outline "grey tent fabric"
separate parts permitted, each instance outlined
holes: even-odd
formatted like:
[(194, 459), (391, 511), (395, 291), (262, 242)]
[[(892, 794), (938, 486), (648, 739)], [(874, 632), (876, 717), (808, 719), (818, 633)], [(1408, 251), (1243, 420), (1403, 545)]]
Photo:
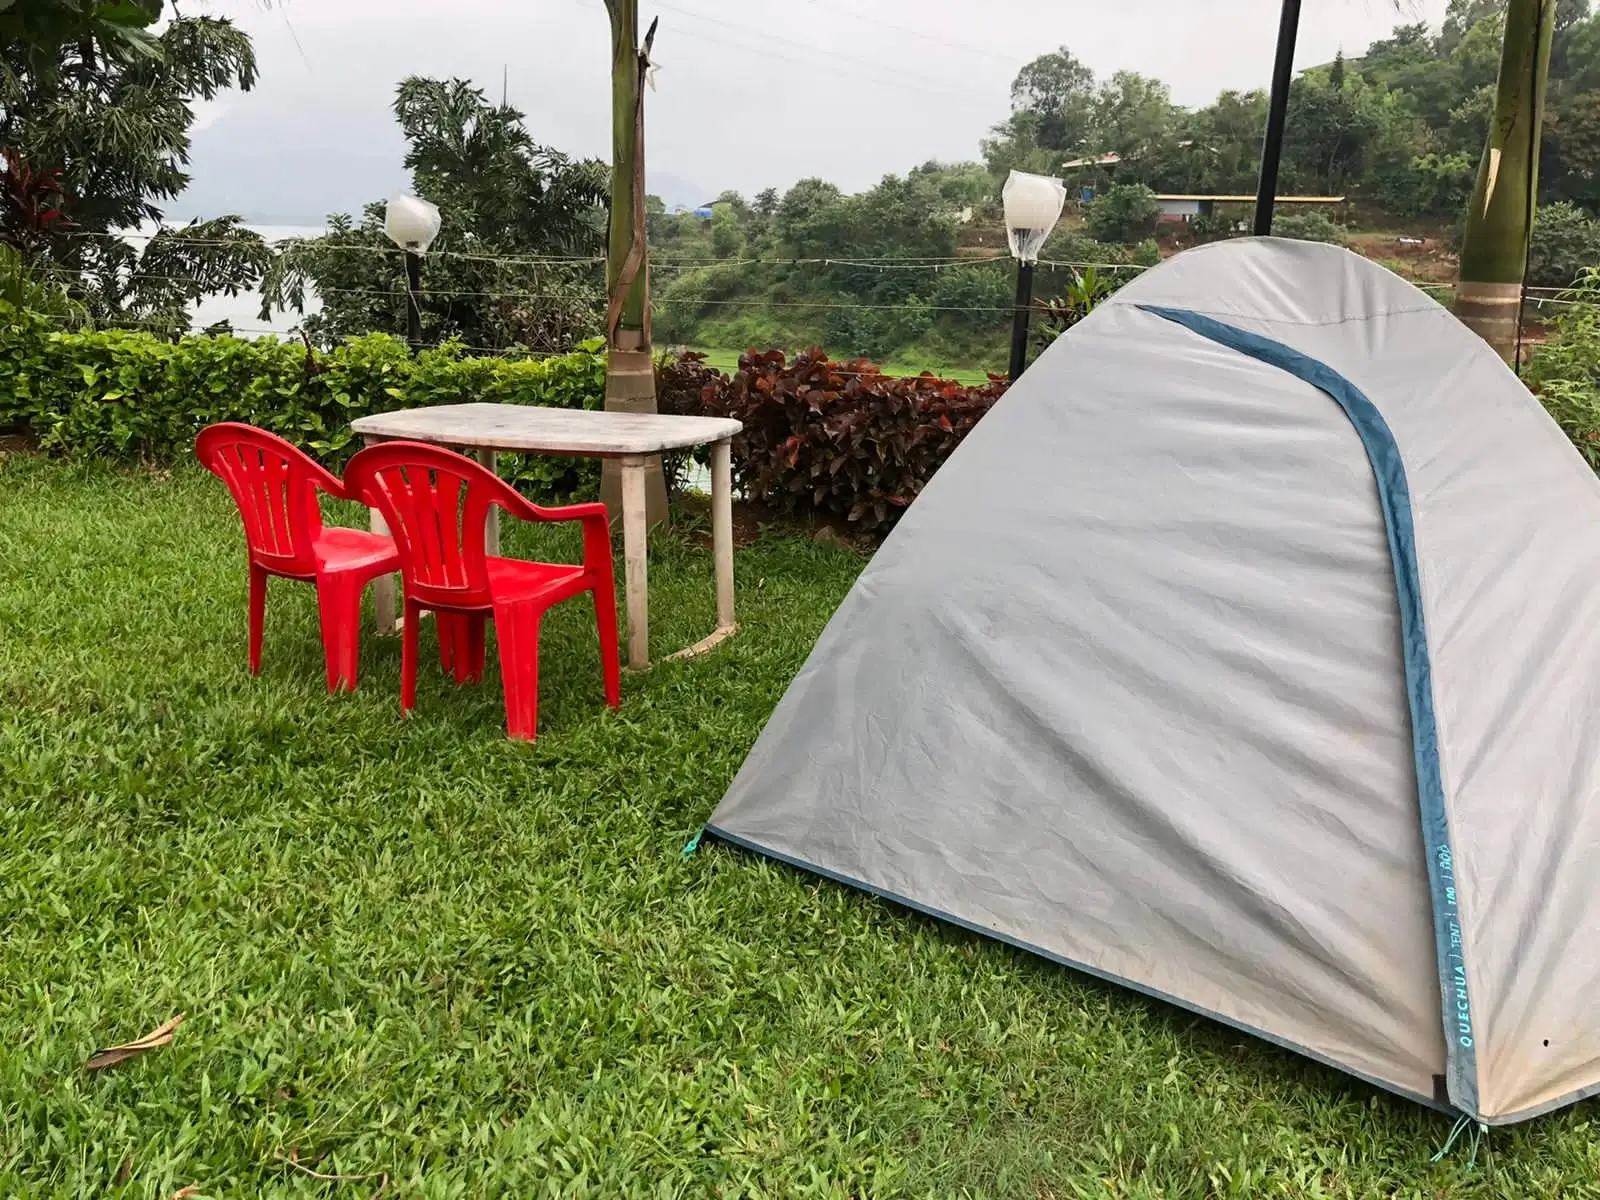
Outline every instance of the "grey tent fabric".
[(1252, 238), (1191, 251), (1140, 277), (1053, 346), (972, 433), (907, 512), (828, 625), (708, 825), (712, 834), (1227, 1021), (1393, 1090), (1495, 1124), (1523, 1119), (1600, 1090), (1600, 957), (1590, 938), (1600, 907), (1600, 484), (1540, 406), (1486, 346), (1425, 295), (1371, 262), (1334, 247)]

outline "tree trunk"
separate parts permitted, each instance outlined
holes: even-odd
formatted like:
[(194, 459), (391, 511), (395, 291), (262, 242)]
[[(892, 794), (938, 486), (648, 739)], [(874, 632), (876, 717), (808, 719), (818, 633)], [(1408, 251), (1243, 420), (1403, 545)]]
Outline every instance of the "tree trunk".
[(1537, 198), (1539, 143), (1557, 0), (1509, 0), (1494, 114), (1468, 213), (1461, 257), (1455, 311), (1462, 321), (1486, 340), (1508, 363), (1514, 360), (1518, 340), (1522, 290)]
[[(605, 0), (612, 20), (613, 151), (607, 267), (607, 378), (605, 409), (614, 412), (653, 413), (657, 411), (653, 357), (650, 334), (649, 269), (645, 227), (642, 87), (646, 60), (638, 45), (638, 0)], [(652, 526), (667, 519), (667, 503), (660, 458), (655, 456), (648, 467), (646, 490), (647, 520)], [(602, 469), (602, 497), (614, 520), (621, 512), (620, 469), (616, 462), (607, 460)]]

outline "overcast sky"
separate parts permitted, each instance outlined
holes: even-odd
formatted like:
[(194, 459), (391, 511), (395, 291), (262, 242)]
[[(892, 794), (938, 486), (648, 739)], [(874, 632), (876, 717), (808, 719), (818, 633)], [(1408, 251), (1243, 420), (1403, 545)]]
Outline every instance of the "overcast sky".
[[(1278, 0), (641, 0), (643, 25), (658, 14), (659, 89), (646, 100), (650, 188), (673, 203), (695, 203), (730, 187), (748, 193), (815, 174), (853, 191), (928, 159), (975, 159), (986, 130), (1007, 113), (1010, 80), (1028, 60), (1064, 44), (1102, 76), (1127, 68), (1164, 79), (1185, 106), (1205, 104), (1221, 89), (1266, 86), (1271, 71)], [(254, 36), (262, 77), (254, 92), (227, 97), (201, 114), (186, 214), (236, 211), (257, 219), (300, 220), (382, 198), (404, 183), (401, 143), (388, 109), (397, 81), (409, 74), (468, 77), (498, 97), (503, 83), (537, 140), (579, 156), (609, 157), (609, 32), (602, 0), (455, 0), (408, 4), (387, 0), (278, 0), (266, 11), (245, 0), (213, 0), (209, 10), (233, 17)], [(1298, 65), (1328, 61), (1340, 47), (1355, 55), (1399, 20), (1390, 0), (1307, 0), (1302, 21)], [(1439, 22), (1446, 0), (1409, 0), (1409, 18)]]

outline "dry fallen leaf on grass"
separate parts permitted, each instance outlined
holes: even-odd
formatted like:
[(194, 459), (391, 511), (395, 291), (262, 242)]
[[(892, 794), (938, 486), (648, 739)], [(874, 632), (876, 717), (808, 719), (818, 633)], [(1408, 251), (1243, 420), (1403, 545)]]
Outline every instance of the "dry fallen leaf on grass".
[(379, 1171), (361, 1174), (344, 1174), (319, 1172), (300, 1162), (297, 1149), (292, 1148), (287, 1156), (279, 1154), (280, 1161), (312, 1178), (325, 1181), (358, 1182), (376, 1179), (381, 1180), (378, 1192), (373, 1194), (375, 1198), (388, 1188), (389, 1176), (387, 1172)]
[(183, 1023), (184, 1016), (179, 1014), (135, 1041), (95, 1051), (86, 1064), (86, 1070), (93, 1071), (108, 1068), (146, 1052), (169, 1044), (177, 1027)]
[(190, 1198), (200, 1195), (203, 1189), (196, 1185), (189, 1185), (173, 1193), (169, 1200), (190, 1200)]

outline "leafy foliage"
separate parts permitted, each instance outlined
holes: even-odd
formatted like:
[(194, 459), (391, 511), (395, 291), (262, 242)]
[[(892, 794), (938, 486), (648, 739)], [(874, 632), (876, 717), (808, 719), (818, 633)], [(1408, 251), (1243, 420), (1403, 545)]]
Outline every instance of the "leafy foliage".
[(1568, 201), (1541, 206), (1537, 212), (1529, 253), (1527, 281), (1530, 286), (1566, 288), (1574, 284), (1600, 262), (1600, 221)]
[[(1362, 54), (1303, 72), (1292, 85), (1280, 185), (1287, 191), (1347, 193), (1374, 199), (1399, 216), (1445, 216), (1459, 213), (1469, 193), (1492, 110), (1504, 25), (1504, 0), (1453, 0), (1437, 35), (1424, 24), (1401, 25)], [(1064, 46), (1023, 66), (1012, 87), (1012, 112), (984, 144), (985, 161), (996, 175), (1014, 167), (1057, 175), (1066, 161), (1113, 152), (1122, 158), (1114, 169), (1072, 168), (1071, 179), (1095, 185), (1144, 183), (1162, 192), (1249, 193), (1254, 187), (1267, 100), (1263, 92), (1222, 92), (1212, 104), (1190, 112), (1174, 105), (1160, 82), (1122, 72), (1102, 81)], [(1557, 13), (1541, 187), (1544, 197), (1600, 204), (1600, 17), (1591, 15), (1589, 0), (1559, 0)]]
[(997, 176), (1012, 168), (1056, 175), (1064, 158), (1113, 151), (1129, 159), (1154, 156), (1173, 151), (1181, 112), (1174, 106), (1166, 83), (1124, 70), (1102, 83), (1066, 46), (1030, 62), (1018, 73), (1011, 90), (1012, 114), (983, 145), (986, 163)]
[(1576, 302), (1561, 308), (1550, 340), (1535, 351), (1528, 369), (1528, 382), (1553, 417), (1592, 467), (1600, 472), (1600, 269), (1592, 266), (1585, 269), (1563, 298)]
[(26, 262), (46, 251), (53, 237), (71, 225), (63, 214), (64, 196), (60, 169), (36, 172), (25, 161), (11, 154), (3, 154), (3, 169), (0, 173), (0, 242), (9, 247)]
[(782, 351), (745, 354), (731, 380), (706, 368), (702, 355), (689, 355), (660, 373), (662, 410), (734, 417), (745, 426), (733, 448), (734, 478), (752, 500), (786, 514), (815, 515), (846, 521), (866, 536), (883, 536), (969, 431), (1005, 391), (1006, 381), (992, 377), (986, 385), (974, 388), (931, 376), (888, 377), (866, 359), (839, 364), (817, 349), (787, 359)]
[(89, 323), (88, 309), (73, 297), (68, 289), (48, 268), (31, 265), (19, 251), (8, 245), (0, 244), (0, 312), (21, 312), (29, 314), (32, 319), (45, 321), (64, 327), (82, 327)]
[[(22, 48), (29, 54), (29, 66), (34, 70), (47, 73), (56, 67), (55, 54), (63, 44), (92, 39), (118, 58), (151, 57), (160, 54), (160, 45), (147, 29), (159, 19), (164, 0), (14, 0), (0, 7), (0, 45)], [(9, 61), (0, 70), (9, 69)]]
[(1317, 211), (1279, 211), (1273, 217), (1273, 233), (1277, 236), (1307, 241), (1344, 245), (1348, 240), (1345, 231), (1325, 214)]
[(668, 343), (749, 346), (829, 344), (841, 353), (883, 359), (924, 343), (942, 347), (990, 338), (998, 344), (1009, 300), (1005, 271), (959, 261), (964, 233), (998, 216), (997, 185), (980, 165), (926, 163), (903, 176), (888, 175), (868, 190), (853, 196), (820, 179), (802, 179), (781, 196), (774, 191), (751, 204), (729, 192), (713, 203), (710, 224), (690, 214), (670, 215), (658, 210), (651, 223), (652, 253), (659, 281), (654, 298), (657, 340)]
[[(425, 261), (421, 309), (425, 342), (457, 339), (476, 349), (557, 352), (598, 331), (602, 323), (600, 267), (559, 261), (602, 254), (608, 171), (599, 161), (576, 161), (533, 140), (518, 109), (489, 103), (483, 91), (462, 81), (409, 77), (398, 88), (393, 110), (408, 146), (405, 164), (412, 171), (414, 192), (438, 205), (446, 217), (435, 249), (444, 253)], [(374, 331), (402, 335), (406, 328), (407, 297), (403, 254), (384, 236), (384, 203), (374, 202), (356, 219), (344, 214), (332, 216), (325, 236), (286, 241), (263, 285), (263, 315), (277, 309), (304, 310), (309, 290), (319, 294), (323, 308), (303, 321), (306, 331), (323, 345)]]
[(127, 39), (108, 31), (107, 21), (126, 33), (160, 5), (127, 0), (118, 6), (94, 5), (93, 29), (47, 49), (13, 42), (0, 47), (0, 143), (7, 159), (5, 240), (31, 261), (47, 261), (97, 321), (146, 327), (171, 334), (188, 329), (188, 305), (210, 292), (236, 293), (254, 285), (270, 255), (263, 241), (232, 216), (163, 231), (141, 247), (116, 234), (162, 220), (162, 205), (184, 191), (193, 105), (232, 88), (248, 90), (257, 78), (250, 39), (224, 18), (175, 16), (134, 53)]
[[(662, 354), (656, 362), (656, 387), (657, 409), (660, 414), (682, 416), (705, 416), (717, 407), (717, 399), (728, 385), (728, 377), (709, 365), (706, 354), (699, 352), (684, 352), (679, 354)], [(669, 491), (674, 494), (682, 493), (692, 462), (709, 460), (708, 450), (702, 447), (692, 450), (663, 454), (662, 461)]]
[(1046, 300), (1041, 306), (1040, 316), (1035, 325), (1035, 340), (1039, 348), (1043, 349), (1086, 317), (1104, 300), (1116, 291), (1120, 284), (1115, 275), (1091, 266), (1080, 270), (1073, 270), (1064, 290), (1059, 296)]
[[(402, 341), (382, 333), (349, 340), (327, 354), (290, 342), (199, 336), (164, 341), (144, 332), (121, 330), (58, 333), (38, 311), (22, 311), (0, 300), (0, 426), (29, 430), (47, 450), (87, 458), (168, 461), (186, 456), (199, 429), (220, 420), (243, 420), (274, 432), (336, 463), (353, 451), (350, 421), (362, 415), (397, 408), (478, 401), (599, 409), (604, 395), (604, 359), (596, 342), (566, 356), (536, 360), (465, 356), (457, 345), (448, 345), (413, 356)], [(515, 478), (538, 492), (559, 495), (588, 490), (596, 470), (583, 460), (524, 459)]]
[(1041, 261), (1075, 264), (1133, 264), (1135, 255), (1133, 248), (1121, 243), (1100, 241), (1091, 236), (1081, 227), (1073, 227), (1062, 224), (1047, 241), (1041, 252)]
[(1118, 184), (1096, 197), (1089, 206), (1086, 225), (1090, 235), (1101, 242), (1135, 242), (1151, 233), (1160, 214), (1160, 207), (1153, 190), (1144, 184)]

